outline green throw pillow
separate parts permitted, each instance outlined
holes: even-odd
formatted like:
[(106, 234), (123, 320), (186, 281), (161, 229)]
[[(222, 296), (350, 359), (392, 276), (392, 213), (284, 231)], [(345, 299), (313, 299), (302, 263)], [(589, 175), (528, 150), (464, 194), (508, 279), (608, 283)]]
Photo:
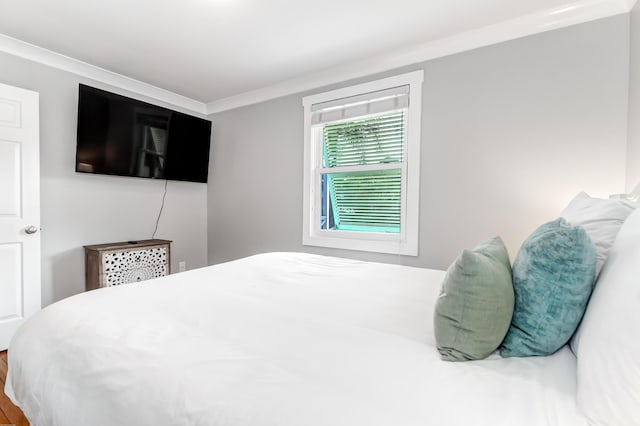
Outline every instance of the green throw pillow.
[(501, 356), (506, 357), (543, 356), (552, 354), (562, 347), (571, 337), (582, 318), (591, 293), (596, 265), (596, 251), (594, 245), (583, 227), (569, 225), (565, 219), (561, 218), (538, 227), (526, 240), (519, 251), (513, 266), (513, 282), (515, 294), (515, 308), (511, 326), (501, 348)]
[(434, 328), (437, 347), (442, 359), (448, 361), (460, 361), (484, 359), (499, 347), (509, 328), (514, 307), (514, 297), (509, 256), (501, 237), (494, 237), (472, 250), (465, 250), (449, 268), (444, 280), (440, 296), (435, 307), (434, 320)]

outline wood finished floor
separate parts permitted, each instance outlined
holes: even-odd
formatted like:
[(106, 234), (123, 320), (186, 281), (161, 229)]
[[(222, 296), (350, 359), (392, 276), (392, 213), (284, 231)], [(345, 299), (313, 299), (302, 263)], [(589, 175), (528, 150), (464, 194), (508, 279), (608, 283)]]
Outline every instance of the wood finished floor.
[(29, 422), (25, 417), (20, 409), (14, 405), (4, 393), (4, 386), (6, 379), (7, 371), (8, 367), (7, 362), (7, 352), (3, 350), (0, 354), (0, 426), (8, 425), (23, 426), (28, 426)]

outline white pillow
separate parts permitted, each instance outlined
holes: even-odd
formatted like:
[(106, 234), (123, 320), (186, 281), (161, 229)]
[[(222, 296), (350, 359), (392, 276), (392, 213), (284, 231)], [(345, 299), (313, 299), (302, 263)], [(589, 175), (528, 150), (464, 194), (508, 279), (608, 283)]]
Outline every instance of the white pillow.
[(607, 258), (608, 253), (615, 240), (620, 228), (628, 217), (636, 209), (636, 204), (622, 199), (605, 199), (593, 198), (581, 191), (568, 205), (561, 214), (572, 226), (582, 226), (590, 237), (595, 246), (597, 259), (595, 277), (599, 275), (601, 269)]
[[(596, 248), (597, 259), (595, 277), (597, 279), (606, 260), (610, 249), (615, 241), (619, 230), (627, 218), (637, 207), (635, 203), (621, 199), (605, 199), (593, 198), (584, 192), (580, 192), (569, 204), (561, 214), (572, 226), (582, 226), (590, 237)], [(581, 336), (581, 326), (579, 326), (570, 343), (572, 351), (577, 355), (579, 343)]]
[(608, 261), (604, 267), (593, 293), (581, 325), (581, 336), (577, 354), (578, 404), (592, 425), (640, 425), (640, 211), (635, 211), (626, 221), (609, 253)]

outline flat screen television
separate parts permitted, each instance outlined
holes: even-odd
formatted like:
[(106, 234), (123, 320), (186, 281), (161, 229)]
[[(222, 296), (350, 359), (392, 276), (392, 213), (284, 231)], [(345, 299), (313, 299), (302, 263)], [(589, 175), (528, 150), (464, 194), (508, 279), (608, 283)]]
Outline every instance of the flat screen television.
[(211, 128), (210, 121), (81, 84), (79, 90), (76, 161), (76, 172), (198, 182), (207, 182)]

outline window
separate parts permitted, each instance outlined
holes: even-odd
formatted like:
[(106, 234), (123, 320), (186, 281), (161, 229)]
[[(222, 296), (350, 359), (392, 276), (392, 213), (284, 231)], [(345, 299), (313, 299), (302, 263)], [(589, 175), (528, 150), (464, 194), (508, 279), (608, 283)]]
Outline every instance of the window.
[(423, 72), (419, 71), (303, 98), (305, 117), (304, 224), (303, 244), (308, 245), (410, 255), (418, 255), (418, 226), (421, 96)]

